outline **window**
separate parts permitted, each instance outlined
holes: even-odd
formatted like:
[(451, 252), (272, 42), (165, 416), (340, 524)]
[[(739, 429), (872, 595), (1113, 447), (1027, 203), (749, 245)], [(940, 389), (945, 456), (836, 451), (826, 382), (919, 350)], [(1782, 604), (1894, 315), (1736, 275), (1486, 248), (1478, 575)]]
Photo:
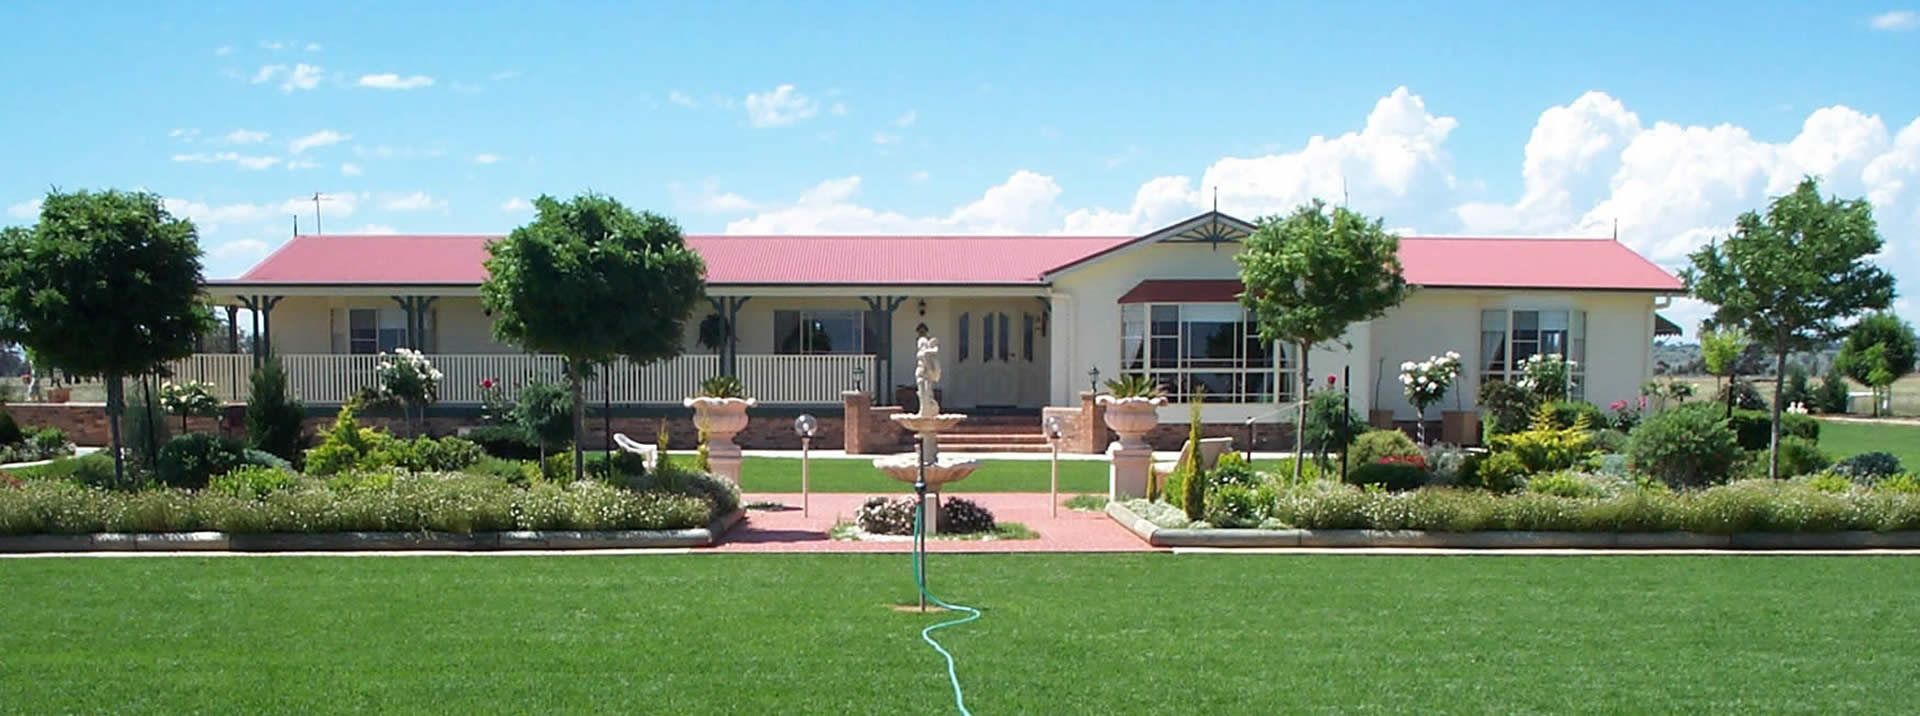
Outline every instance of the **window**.
[(1010, 331), (1010, 316), (1001, 312), (998, 316), (998, 333), (1000, 350), (999, 357), (1002, 362), (1010, 362), (1012, 357), (1011, 344), (1009, 339)]
[(1482, 381), (1508, 380), (1517, 377), (1527, 358), (1541, 354), (1557, 355), (1574, 362), (1570, 395), (1575, 400), (1584, 399), (1585, 344), (1585, 312), (1576, 310), (1523, 310), (1491, 309), (1482, 311), (1480, 341)]
[(958, 353), (957, 362), (964, 362), (969, 359), (970, 345), (970, 314), (962, 312), (958, 319)]
[(878, 320), (870, 311), (848, 310), (783, 310), (774, 312), (775, 350), (781, 354), (855, 354), (867, 352), (867, 346), (878, 346)]
[(1034, 361), (1035, 325), (1035, 318), (1032, 313), (1023, 314), (1023, 328), (1021, 334), (1023, 338), (1022, 349), (1023, 360), (1030, 363)]
[(336, 349), (343, 349), (350, 354), (366, 354), (389, 353), (399, 347), (409, 347), (407, 336), (407, 314), (403, 309), (394, 308), (390, 309), (349, 309), (345, 311), (346, 338), (344, 347), (336, 344)]
[(1258, 338), (1257, 329), (1238, 303), (1192, 303), (1184, 304), (1122, 304), (1122, 373), (1152, 376), (1168, 390), (1170, 399), (1184, 403), (1204, 388), (1203, 402), (1268, 403), (1293, 399), (1292, 376), (1284, 375), (1284, 351)]

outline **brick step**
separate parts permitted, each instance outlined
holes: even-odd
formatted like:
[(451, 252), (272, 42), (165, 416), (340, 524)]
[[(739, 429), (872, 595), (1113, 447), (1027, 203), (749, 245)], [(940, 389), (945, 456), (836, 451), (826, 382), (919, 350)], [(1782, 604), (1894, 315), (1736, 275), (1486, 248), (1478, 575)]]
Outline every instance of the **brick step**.
[(989, 444), (955, 443), (942, 442), (939, 449), (943, 453), (974, 453), (993, 452), (1016, 453), (1045, 453), (1050, 451), (1051, 447), (1045, 443), (1037, 444), (1024, 443), (1002, 444)]
[(1039, 436), (1043, 433), (1038, 425), (1002, 425), (972, 426), (960, 425), (941, 431), (942, 435), (1028, 435)]

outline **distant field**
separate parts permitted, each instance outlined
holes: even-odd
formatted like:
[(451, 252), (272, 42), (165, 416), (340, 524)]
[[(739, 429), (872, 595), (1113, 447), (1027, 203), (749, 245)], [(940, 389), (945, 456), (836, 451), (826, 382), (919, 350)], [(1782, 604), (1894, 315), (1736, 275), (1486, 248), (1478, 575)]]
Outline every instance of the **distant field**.
[[(1894, 383), (1891, 407), (1892, 415), (1907, 417), (1920, 416), (1920, 373), (1903, 377)], [(1690, 383), (1696, 386), (1696, 395), (1710, 398), (1718, 389), (1717, 379), (1712, 376), (1668, 376), (1673, 379)], [(1768, 378), (1757, 378), (1752, 381), (1764, 396), (1771, 396), (1775, 381)], [(1849, 380), (1850, 392), (1867, 392), (1867, 387)], [(1862, 399), (1860, 414), (1866, 414), (1867, 403)], [(1817, 387), (1820, 380), (1816, 375), (1811, 382)]]

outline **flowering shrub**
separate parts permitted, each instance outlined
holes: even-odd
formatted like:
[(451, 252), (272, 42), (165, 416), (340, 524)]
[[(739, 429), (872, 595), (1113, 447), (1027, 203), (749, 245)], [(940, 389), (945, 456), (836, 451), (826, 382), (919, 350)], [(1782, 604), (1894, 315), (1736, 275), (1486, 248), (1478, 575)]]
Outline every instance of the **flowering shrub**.
[(1428, 469), (1427, 461), (1424, 455), (1397, 455), (1383, 457), (1379, 460), (1379, 464), (1412, 466), (1422, 470)]
[(1613, 401), (1609, 407), (1613, 414), (1607, 420), (1607, 426), (1624, 433), (1630, 433), (1640, 422), (1648, 406), (1648, 395), (1641, 394), (1634, 400), (1621, 399)]
[(380, 391), (385, 395), (416, 405), (425, 405), (436, 401), (438, 385), (443, 375), (421, 352), (398, 347), (392, 354), (382, 354), (377, 369)]
[(1534, 354), (1521, 363), (1523, 375), (1515, 381), (1516, 385), (1532, 393), (1539, 399), (1545, 401), (1565, 400), (1569, 396), (1572, 379), (1571, 372), (1578, 369), (1578, 362), (1565, 359), (1556, 354)]
[(1422, 444), (1426, 442), (1424, 432), (1425, 420), (1424, 415), (1427, 407), (1439, 401), (1450, 389), (1457, 378), (1460, 370), (1459, 353), (1449, 350), (1444, 356), (1433, 356), (1418, 363), (1410, 361), (1402, 363), (1400, 377), (1406, 397), (1416, 409), (1417, 416), (1416, 429)]
[(160, 392), (160, 404), (168, 413), (180, 416), (182, 433), (187, 432), (187, 421), (190, 416), (213, 416), (219, 414), (221, 407), (220, 401), (212, 394), (214, 384), (200, 381), (190, 381), (178, 384), (170, 382), (162, 384)]
[(479, 382), (482, 409), (482, 420), (491, 425), (510, 425), (514, 423), (514, 403), (506, 396), (505, 385), (499, 378), (482, 378)]

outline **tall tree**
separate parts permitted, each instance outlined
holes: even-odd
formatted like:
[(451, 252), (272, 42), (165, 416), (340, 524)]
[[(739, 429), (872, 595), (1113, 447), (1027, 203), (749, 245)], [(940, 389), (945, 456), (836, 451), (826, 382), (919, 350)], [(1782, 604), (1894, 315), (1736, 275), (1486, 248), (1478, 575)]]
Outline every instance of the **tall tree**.
[(1878, 416), (1883, 393), (1890, 396), (1892, 383), (1901, 376), (1913, 372), (1920, 361), (1920, 341), (1916, 337), (1913, 327), (1890, 312), (1877, 312), (1864, 317), (1850, 328), (1835, 359), (1838, 366), (1845, 375), (1873, 388), (1875, 395), (1873, 413)]
[[(684, 326), (704, 292), (705, 263), (685, 242), (680, 227), (670, 219), (648, 212), (634, 212), (610, 197), (589, 193), (564, 202), (544, 195), (535, 201), (536, 219), (489, 246), (488, 277), (481, 287), (483, 304), (494, 318), (494, 336), (532, 351), (561, 355), (566, 358), (575, 436), (585, 435), (583, 384), (591, 365), (624, 356), (641, 365), (675, 357), (681, 352)], [(574, 454), (575, 478), (584, 478), (584, 459), (576, 436)]]
[(201, 303), (202, 265), (196, 230), (189, 220), (171, 217), (156, 194), (110, 190), (102, 192), (51, 192), (43, 201), (38, 223), (30, 229), (10, 228), (0, 235), (0, 340), (15, 341), (31, 349), (36, 357), (67, 373), (102, 376), (107, 389), (107, 412), (114, 456), (116, 483), (124, 481), (119, 417), (125, 405), (123, 377), (155, 372), (166, 362), (191, 355), (196, 339), (211, 328), (212, 316)]
[(1735, 405), (1738, 392), (1735, 385), (1739, 374), (1740, 358), (1751, 342), (1740, 330), (1722, 329), (1703, 324), (1699, 337), (1703, 362), (1707, 373), (1726, 380), (1721, 389), (1726, 397), (1726, 417), (1730, 418)]
[[(1312, 346), (1339, 338), (1351, 323), (1376, 318), (1403, 301), (1408, 291), (1397, 252), (1398, 237), (1383, 230), (1383, 222), (1339, 206), (1330, 210), (1317, 198), (1285, 217), (1264, 217), (1236, 259), (1245, 289), (1239, 299), (1255, 317), (1262, 340), (1291, 346), (1297, 351), (1298, 426), (1305, 426), (1308, 410), (1306, 391), (1310, 385), (1308, 354)], [(1295, 429), (1295, 455), (1304, 454), (1304, 430)], [(1303, 460), (1295, 459), (1294, 478), (1300, 480)]]
[[(1788, 353), (1812, 348), (1845, 332), (1840, 322), (1864, 311), (1886, 308), (1894, 296), (1894, 277), (1868, 259), (1883, 246), (1868, 202), (1862, 199), (1823, 199), (1815, 179), (1806, 177), (1792, 193), (1772, 199), (1764, 216), (1751, 210), (1737, 217), (1733, 234), (1690, 255), (1691, 265), (1682, 274), (1692, 295), (1714, 305), (1714, 324), (1743, 331), (1755, 341), (1769, 347), (1776, 361), (1776, 375), (1783, 374)], [(1775, 381), (1769, 454), (1769, 477), (1778, 478), (1782, 382)]]

